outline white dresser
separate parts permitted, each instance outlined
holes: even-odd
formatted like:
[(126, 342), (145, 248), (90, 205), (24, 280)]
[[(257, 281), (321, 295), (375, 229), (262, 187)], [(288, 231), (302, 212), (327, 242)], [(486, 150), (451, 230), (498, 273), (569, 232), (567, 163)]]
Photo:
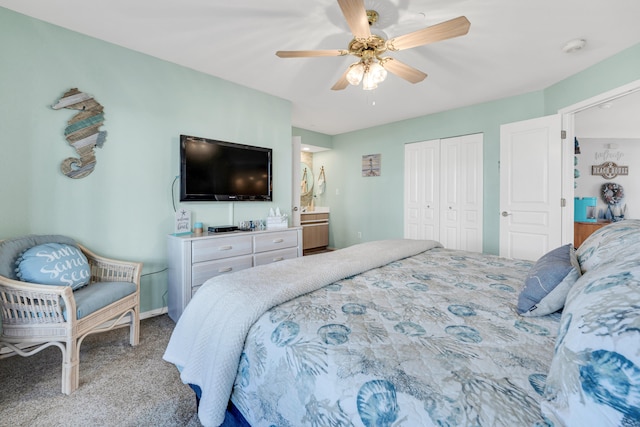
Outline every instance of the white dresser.
[(177, 235), (168, 235), (168, 314), (176, 322), (195, 293), (202, 284), (211, 277), (256, 266), (302, 256), (302, 227), (284, 229), (247, 232), (212, 233)]

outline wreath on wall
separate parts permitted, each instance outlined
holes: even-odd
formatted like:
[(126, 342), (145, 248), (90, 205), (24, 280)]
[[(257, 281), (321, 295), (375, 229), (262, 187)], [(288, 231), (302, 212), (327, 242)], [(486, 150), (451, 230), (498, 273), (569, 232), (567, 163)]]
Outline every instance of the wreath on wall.
[(609, 205), (615, 205), (621, 202), (624, 197), (624, 191), (622, 186), (618, 184), (614, 183), (607, 183), (602, 185), (601, 194), (604, 201)]

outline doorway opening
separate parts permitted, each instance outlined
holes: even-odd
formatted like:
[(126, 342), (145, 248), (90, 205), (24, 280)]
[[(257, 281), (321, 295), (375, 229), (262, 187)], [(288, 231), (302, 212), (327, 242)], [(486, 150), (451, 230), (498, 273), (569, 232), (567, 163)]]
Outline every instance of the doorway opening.
[(605, 105), (632, 94), (640, 93), (640, 79), (630, 83), (559, 110), (562, 120), (562, 127), (566, 132), (566, 139), (569, 143), (563, 144), (563, 162), (562, 191), (563, 197), (566, 201), (566, 209), (563, 209), (562, 243), (574, 243), (574, 200), (575, 192), (574, 188), (575, 178), (575, 169), (574, 165), (575, 157), (575, 149), (574, 144), (575, 138), (581, 136), (576, 134), (576, 121), (580, 119), (580, 113), (593, 108)]

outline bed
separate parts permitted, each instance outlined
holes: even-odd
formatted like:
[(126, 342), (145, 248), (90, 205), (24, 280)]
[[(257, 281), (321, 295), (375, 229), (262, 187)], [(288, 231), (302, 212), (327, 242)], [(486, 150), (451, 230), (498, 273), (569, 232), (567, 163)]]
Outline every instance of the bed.
[(193, 386), (199, 397), (199, 418), (204, 426), (223, 424), (229, 406), (242, 422), (254, 426), (431, 426), (485, 426), (640, 425), (640, 221), (628, 220), (601, 228), (576, 251), (569, 244), (533, 262), (447, 249), (433, 241), (393, 240), (366, 243), (336, 251), (250, 269), (211, 279), (199, 290), (176, 325), (164, 358), (178, 367), (182, 381)]

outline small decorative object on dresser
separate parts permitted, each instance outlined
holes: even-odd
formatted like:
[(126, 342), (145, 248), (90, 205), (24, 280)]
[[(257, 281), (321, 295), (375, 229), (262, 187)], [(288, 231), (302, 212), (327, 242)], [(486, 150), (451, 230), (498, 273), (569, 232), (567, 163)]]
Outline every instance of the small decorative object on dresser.
[(278, 207), (275, 212), (271, 209), (266, 221), (266, 228), (270, 230), (279, 229), (284, 229), (288, 228), (288, 218), (286, 214), (282, 214)]

